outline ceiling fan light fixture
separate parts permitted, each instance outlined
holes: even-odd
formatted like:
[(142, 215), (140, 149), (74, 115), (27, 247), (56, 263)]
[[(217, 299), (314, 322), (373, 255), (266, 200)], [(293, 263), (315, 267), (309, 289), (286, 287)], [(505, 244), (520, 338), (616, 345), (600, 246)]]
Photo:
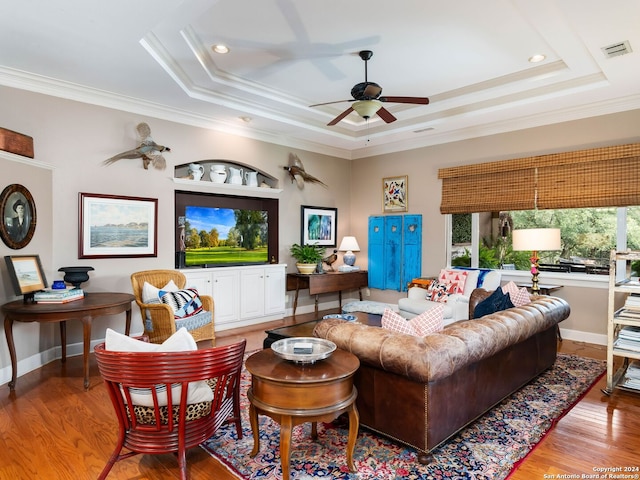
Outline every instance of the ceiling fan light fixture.
[(368, 119), (375, 115), (378, 110), (382, 107), (382, 102), (375, 100), (363, 100), (361, 101), (357, 101), (353, 103), (352, 107), (362, 118)]

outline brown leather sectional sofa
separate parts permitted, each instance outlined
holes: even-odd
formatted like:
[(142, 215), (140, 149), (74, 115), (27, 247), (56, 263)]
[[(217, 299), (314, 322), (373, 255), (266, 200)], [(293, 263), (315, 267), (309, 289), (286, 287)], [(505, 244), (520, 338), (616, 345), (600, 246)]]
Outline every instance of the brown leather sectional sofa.
[[(338, 347), (352, 352), (360, 359), (361, 365), (354, 379), (358, 392), (357, 406), (362, 425), (419, 450), (421, 462), (429, 462), (429, 452), (512, 393), (552, 366), (556, 359), (558, 323), (570, 316), (570, 306), (560, 298), (541, 296), (526, 305), (498, 312), (481, 318), (457, 322), (446, 327), (442, 332), (424, 337), (415, 337), (357, 323), (336, 319), (326, 319), (315, 326), (314, 335), (335, 342)], [(470, 319), (476, 304), (492, 292), (476, 288), (470, 298)]]

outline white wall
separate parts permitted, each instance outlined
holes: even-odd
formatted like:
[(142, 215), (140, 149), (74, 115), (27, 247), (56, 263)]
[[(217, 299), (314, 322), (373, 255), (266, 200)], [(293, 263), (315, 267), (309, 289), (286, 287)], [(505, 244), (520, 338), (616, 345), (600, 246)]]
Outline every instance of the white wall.
[[(352, 216), (353, 234), (360, 238), (366, 238), (368, 215), (378, 215), (382, 212), (381, 197), (381, 181), (383, 177), (408, 175), (408, 213), (423, 215), (423, 251), (422, 276), (435, 276), (446, 263), (446, 245), (445, 216), (440, 214), (441, 184), (437, 177), (438, 169), (448, 167), (613, 145), (640, 142), (640, 133), (637, 127), (640, 123), (640, 110), (576, 121), (439, 145), (426, 148), (356, 160), (352, 166)], [(554, 294), (569, 300), (573, 313), (561, 326), (566, 332), (566, 338), (605, 342), (606, 329), (607, 277), (593, 278), (579, 286), (560, 278), (545, 279), (544, 271), (541, 276), (543, 282), (566, 285)], [(372, 298), (393, 303), (402, 293), (387, 291), (372, 291)], [(359, 258), (366, 257), (367, 251), (360, 251)], [(366, 241), (359, 246), (366, 248)]]
[[(295, 271), (288, 253), (289, 246), (300, 240), (300, 205), (338, 207), (338, 240), (345, 235), (356, 235), (362, 250), (358, 255), (357, 265), (367, 268), (367, 218), (382, 213), (382, 177), (409, 175), (409, 213), (423, 214), (423, 276), (434, 275), (445, 265), (445, 221), (439, 211), (441, 188), (436, 171), (443, 167), (639, 141), (640, 110), (446, 144), (404, 152), (350, 161), (275, 145), (135, 114), (0, 86), (0, 126), (34, 137), (36, 161), (45, 164), (44, 168), (1, 158), (2, 177), (1, 188), (12, 183), (24, 184), (33, 195), (38, 209), (38, 225), (33, 241), (24, 249), (15, 252), (1, 243), (0, 255), (38, 253), (42, 257), (48, 281), (61, 278), (57, 270), (61, 266), (89, 264), (94, 267), (90, 281), (82, 286), (89, 291), (131, 291), (129, 276), (134, 271), (157, 268), (174, 268), (173, 192), (177, 186), (170, 180), (174, 165), (205, 159), (228, 159), (250, 164), (280, 179), (280, 262), (289, 263), (288, 271)], [(158, 258), (79, 260), (78, 255), (78, 192), (98, 193), (159, 198)], [(571, 302), (573, 313), (563, 325), (570, 335), (575, 331), (584, 333), (590, 338), (601, 338), (606, 330), (606, 290), (597, 285), (589, 289), (567, 286), (557, 293)], [(103, 159), (136, 146), (135, 127), (142, 120), (150, 124), (155, 141), (172, 147), (166, 157), (169, 163), (165, 171), (143, 170), (141, 160), (125, 160), (108, 167), (102, 165)], [(56, 327), (33, 325), (19, 325), (15, 332), (17, 351), (23, 374), (39, 352), (51, 352), (59, 343)], [(281, 166), (287, 165), (290, 151), (297, 153), (310, 173), (330, 185), (329, 190), (317, 185), (307, 185), (301, 190), (291, 183)], [(101, 339), (107, 326), (123, 331), (123, 319), (115, 317), (96, 320), (92, 338)], [(8, 379), (9, 358), (5, 342), (0, 340), (0, 384)], [(395, 302), (404, 293), (373, 290), (370, 299)], [(2, 264), (0, 298), (2, 302), (14, 299)], [(68, 325), (69, 342), (79, 344), (81, 340), (81, 325)], [(134, 309), (133, 331), (141, 331), (139, 315)], [(300, 307), (312, 306), (312, 298), (301, 296)], [(335, 303), (336, 296), (321, 299)]]
[[(173, 166), (205, 159), (227, 159), (249, 164), (279, 179), (280, 231), (279, 262), (289, 264), (288, 271), (296, 271), (288, 252), (290, 244), (300, 242), (300, 205), (338, 207), (338, 238), (350, 231), (349, 218), (350, 190), (349, 161), (298, 150), (125, 112), (0, 86), (0, 126), (34, 137), (35, 161), (45, 163), (45, 168), (34, 168), (24, 163), (0, 160), (3, 173), (0, 190), (10, 183), (22, 183), (32, 192), (38, 211), (38, 223), (33, 241), (24, 249), (13, 251), (0, 242), (0, 255), (36, 253), (41, 256), (48, 281), (63, 278), (57, 268), (74, 265), (91, 265), (90, 280), (81, 286), (88, 291), (114, 291), (131, 292), (130, 274), (135, 271), (160, 268), (174, 268), (174, 190), (186, 188), (171, 181)], [(79, 192), (158, 198), (158, 258), (108, 259), (78, 259), (78, 196)], [(169, 164), (165, 171), (143, 170), (141, 160), (123, 160), (109, 167), (101, 163), (112, 155), (137, 146), (135, 126), (142, 121), (149, 123), (156, 142), (172, 147), (165, 156)], [(34, 362), (33, 355), (59, 344), (57, 327), (33, 325), (21, 325), (14, 330), (21, 375)], [(299, 156), (308, 172), (331, 186), (327, 189), (319, 185), (306, 184), (302, 190), (290, 182), (284, 167), (292, 150)], [(94, 322), (92, 339), (102, 339), (107, 326), (124, 332), (124, 315), (100, 319)], [(0, 384), (9, 378), (9, 357), (4, 335), (0, 331)], [(73, 345), (68, 354), (80, 351), (82, 331), (79, 321), (68, 324), (68, 342)], [(3, 264), (0, 268), (3, 283), (0, 293), (1, 303), (15, 299)], [(132, 331), (142, 332), (139, 314), (135, 306)], [(300, 300), (301, 306), (312, 304), (312, 299), (305, 297)], [(43, 357), (50, 358), (58, 352), (49, 352)]]

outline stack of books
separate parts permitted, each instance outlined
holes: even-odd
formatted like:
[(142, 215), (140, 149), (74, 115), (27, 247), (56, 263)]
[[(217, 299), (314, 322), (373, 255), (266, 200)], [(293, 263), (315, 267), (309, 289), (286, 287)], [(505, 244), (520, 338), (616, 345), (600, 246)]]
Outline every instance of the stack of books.
[(623, 380), (621, 386), (634, 389), (636, 390), (640, 390), (640, 362), (634, 360), (628, 367)]
[(636, 352), (640, 352), (640, 327), (630, 326), (624, 326), (620, 331), (616, 340), (614, 343), (614, 348)]
[(625, 303), (625, 308), (627, 309), (631, 309), (640, 310), (640, 295), (636, 294), (631, 294), (627, 296)]
[(40, 291), (34, 293), (34, 300), (38, 303), (43, 303), (60, 304), (82, 299), (84, 297), (84, 293), (81, 288), (73, 288), (61, 289), (47, 289)]

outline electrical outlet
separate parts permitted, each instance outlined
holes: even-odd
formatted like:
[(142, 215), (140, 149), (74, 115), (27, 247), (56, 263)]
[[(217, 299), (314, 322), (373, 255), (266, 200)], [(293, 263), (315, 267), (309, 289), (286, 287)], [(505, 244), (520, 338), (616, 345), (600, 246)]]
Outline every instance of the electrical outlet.
[(365, 295), (366, 297), (370, 297), (370, 290), (369, 288), (365, 288)]

